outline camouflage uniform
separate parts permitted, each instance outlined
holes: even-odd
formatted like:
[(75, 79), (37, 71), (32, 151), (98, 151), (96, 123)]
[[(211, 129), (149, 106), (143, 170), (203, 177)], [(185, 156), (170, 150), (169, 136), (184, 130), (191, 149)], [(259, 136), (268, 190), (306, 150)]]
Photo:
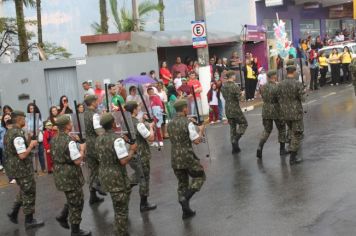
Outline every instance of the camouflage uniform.
[[(150, 165), (151, 153), (149, 144), (147, 140), (139, 133), (136, 126), (140, 123), (138, 119), (132, 116), (132, 120), (136, 136), (137, 150), (137, 154), (134, 158), (130, 160), (129, 164), (131, 168), (136, 171), (131, 177), (131, 182), (134, 184), (139, 183), (140, 190), (139, 191), (141, 196), (149, 196), (150, 169)], [(145, 127), (149, 129), (148, 125)]]
[(304, 88), (302, 84), (298, 81), (291, 78), (287, 78), (280, 83), (279, 86), (280, 93), (279, 94), (278, 101), (280, 105), (281, 112), (281, 116), (285, 121), (287, 125), (291, 132), (291, 136), (290, 151), (293, 152), (298, 152), (303, 136), (304, 129), (303, 118), (303, 110), (302, 103), (304, 100)]
[(91, 191), (99, 185), (98, 174), (99, 163), (97, 158), (97, 154), (95, 148), (95, 141), (98, 135), (97, 134), (94, 128), (93, 123), (93, 118), (94, 114), (96, 114), (95, 110), (88, 108), (84, 113), (85, 132), (86, 136), (86, 148), (87, 146), (86, 155), (86, 161), (88, 165), (90, 171), (89, 182), (89, 187), (90, 191)]
[[(25, 133), (22, 129), (14, 127), (14, 128), (8, 130), (4, 137), (4, 149), (6, 158), (5, 165), (6, 174), (15, 178), (17, 184), (20, 188), (20, 191), (16, 197), (14, 204), (14, 206), (18, 205), (23, 207), (23, 214), (28, 215), (33, 214), (35, 210), (36, 188), (36, 183), (34, 177), (34, 173), (32, 160), (31, 156), (21, 160), (18, 156), (14, 143), (15, 138), (22, 137), (26, 142), (26, 138)], [(26, 143), (26, 148), (29, 144)]]
[[(168, 125), (168, 131), (172, 145), (171, 154), (171, 165), (177, 178), (178, 182), (178, 198), (180, 202), (188, 191), (198, 192), (201, 188), (206, 178), (204, 170), (198, 159), (193, 151), (192, 144), (191, 139), (190, 141), (188, 126), (191, 121), (187, 117), (179, 115), (171, 121)], [(190, 183), (189, 177), (193, 178)]]
[(54, 175), (54, 180), (57, 190), (64, 192), (66, 197), (69, 210), (69, 220), (71, 224), (80, 224), (82, 219), (81, 216), (84, 204), (84, 197), (82, 188), (84, 184), (84, 178), (82, 172), (81, 167), (75, 164), (71, 159), (68, 145), (72, 140), (72, 138), (64, 132), (60, 131), (58, 135), (51, 140), (51, 154), (53, 159), (54, 169), (53, 173)]
[[(248, 123), (240, 107), (239, 100), (240, 102), (240, 90), (239, 88), (234, 82), (228, 81), (223, 86), (221, 90), (223, 96), (225, 100), (225, 110), (226, 116), (228, 119), (230, 126), (230, 132), (231, 142), (234, 144), (245, 132), (248, 126)], [(236, 130), (237, 125), (240, 127)]]
[(281, 144), (286, 142), (286, 126), (284, 120), (281, 119), (280, 111), (280, 107), (278, 103), (278, 98), (279, 92), (278, 85), (270, 82), (268, 82), (263, 88), (261, 93), (263, 101), (262, 114), (263, 121), (264, 131), (261, 138), (261, 142), (264, 143), (267, 141), (269, 136), (272, 131), (273, 127), (273, 121), (278, 129), (278, 140)]
[(350, 65), (349, 66), (350, 71), (352, 79), (353, 87), (354, 85), (355, 97), (356, 95), (356, 59), (353, 59)]
[(112, 199), (115, 215), (115, 230), (118, 235), (127, 235), (128, 229), (128, 208), (131, 189), (130, 188), (130, 181), (127, 174), (126, 167), (120, 164), (114, 148), (114, 141), (120, 137), (111, 130), (109, 130), (104, 134), (96, 139), (96, 149), (98, 154), (99, 166), (99, 178), (101, 183), (104, 190), (110, 193)]

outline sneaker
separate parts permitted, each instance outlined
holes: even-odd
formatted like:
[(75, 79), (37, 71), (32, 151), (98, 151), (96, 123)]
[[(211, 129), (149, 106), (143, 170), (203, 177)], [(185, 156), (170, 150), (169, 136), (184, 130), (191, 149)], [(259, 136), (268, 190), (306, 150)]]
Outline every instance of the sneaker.
[(217, 120), (216, 123), (220, 123), (221, 121), (222, 120)]
[(159, 146), (162, 147), (164, 146), (164, 144), (161, 140), (161, 142), (159, 142)]
[(4, 169), (2, 165), (0, 165), (0, 171), (2, 171)]
[(251, 99), (246, 100), (249, 101), (251, 101)]
[(332, 86), (334, 86), (334, 84), (329, 84)]
[(149, 146), (154, 147), (158, 147), (159, 146), (157, 142), (154, 142)]
[(212, 121), (211, 120), (210, 124), (214, 124), (216, 122)]
[(8, 183), (12, 184), (16, 184), (16, 180), (14, 179), (13, 179)]
[(252, 98), (252, 102), (253, 101), (256, 99)]
[(336, 86), (340, 85), (338, 84), (340, 83), (336, 83)]

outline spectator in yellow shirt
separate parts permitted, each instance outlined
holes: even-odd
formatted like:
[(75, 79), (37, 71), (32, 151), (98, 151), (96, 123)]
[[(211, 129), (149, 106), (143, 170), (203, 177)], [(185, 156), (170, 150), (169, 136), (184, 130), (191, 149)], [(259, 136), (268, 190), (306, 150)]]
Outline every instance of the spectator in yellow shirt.
[(328, 71), (328, 61), (324, 53), (325, 52), (321, 52), (318, 59), (319, 60), (320, 74), (321, 74), (320, 81), (320, 87), (323, 87), (326, 83), (326, 75)]
[(341, 83), (343, 83), (350, 82), (351, 80), (349, 68), (350, 62), (351, 64), (352, 56), (348, 47), (346, 45), (343, 50), (343, 55), (342, 53), (341, 59), (343, 74), (343, 78), (341, 79)]
[(335, 85), (338, 86), (340, 81), (340, 55), (337, 50), (336, 48), (333, 48), (332, 52), (329, 57), (329, 61), (331, 68), (331, 73), (332, 81), (331, 86)]

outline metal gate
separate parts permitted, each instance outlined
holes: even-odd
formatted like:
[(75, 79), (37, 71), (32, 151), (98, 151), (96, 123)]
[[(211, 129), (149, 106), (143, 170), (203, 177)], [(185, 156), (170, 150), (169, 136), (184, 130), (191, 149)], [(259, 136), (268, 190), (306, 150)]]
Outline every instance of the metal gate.
[(60, 96), (64, 95), (68, 97), (70, 107), (74, 110), (73, 103), (74, 100), (78, 100), (79, 96), (78, 87), (77, 75), (75, 67), (69, 67), (65, 68), (46, 69), (45, 74), (48, 97), (48, 104), (51, 106), (55, 105), (59, 105)]

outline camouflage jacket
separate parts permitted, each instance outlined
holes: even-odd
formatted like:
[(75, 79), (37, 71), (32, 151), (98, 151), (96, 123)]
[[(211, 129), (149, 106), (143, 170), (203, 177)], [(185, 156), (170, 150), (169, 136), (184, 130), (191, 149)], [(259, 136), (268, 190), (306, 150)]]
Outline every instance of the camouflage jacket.
[(280, 106), (278, 102), (279, 90), (279, 88), (277, 84), (272, 83), (268, 82), (267, 84), (263, 86), (261, 95), (263, 100), (262, 115), (263, 119), (280, 119)]
[(238, 117), (243, 115), (239, 102), (241, 93), (240, 92), (240, 88), (233, 82), (227, 81), (229, 82), (224, 83), (224, 84), (221, 90), (223, 96), (225, 100), (225, 111), (227, 118), (233, 118)]
[[(19, 158), (16, 149), (14, 145), (14, 141), (16, 137), (21, 137), (27, 142), (26, 138), (25, 133), (22, 129), (13, 127), (15, 128), (13, 128), (8, 130), (5, 135), (4, 138), (4, 152), (6, 157), (5, 166), (6, 173), (7, 175), (15, 178), (19, 178), (26, 177), (34, 174), (32, 159), (30, 156), (22, 160)], [(28, 147), (28, 143), (26, 143), (26, 147)]]
[[(133, 127), (134, 125), (136, 139), (137, 147), (137, 153), (140, 157), (145, 158), (149, 158), (150, 160), (151, 154), (149, 143), (138, 131), (137, 126), (140, 122), (137, 118), (133, 117), (132, 116)], [(149, 130), (149, 128), (146, 124), (146, 128), (148, 128)]]
[(107, 131), (96, 139), (96, 147), (99, 163), (99, 176), (100, 182), (104, 190), (108, 192), (115, 192), (128, 191), (130, 188), (130, 181), (127, 174), (126, 167), (121, 165), (115, 151), (114, 146), (114, 141), (121, 136), (116, 134), (112, 131)]
[(54, 167), (53, 176), (54, 174), (54, 180), (56, 187), (59, 191), (68, 191), (75, 190), (82, 187), (84, 184), (84, 178), (82, 172), (81, 167), (76, 165), (71, 159), (68, 145), (72, 140), (70, 136), (63, 132), (59, 132), (59, 134), (51, 140), (51, 153), (53, 161)]
[(199, 161), (194, 152), (192, 147), (192, 143), (190, 139), (189, 134), (188, 126), (191, 121), (187, 117), (183, 116), (176, 116), (168, 125), (168, 131), (172, 145), (171, 152), (171, 164), (173, 169), (186, 169), (191, 166), (196, 162), (200, 162)]
[(88, 108), (84, 113), (84, 117), (85, 131), (86, 139), (87, 155), (89, 160), (91, 156), (96, 155), (95, 148), (95, 141), (98, 135), (97, 134), (94, 128), (93, 122), (93, 118), (94, 114), (96, 114), (95, 110)]
[(354, 88), (355, 94), (356, 96), (356, 59), (354, 58), (349, 66), (350, 71), (351, 73), (352, 81)]
[(303, 118), (303, 110), (302, 103), (304, 100), (304, 88), (302, 84), (298, 81), (294, 79), (288, 78), (284, 80), (278, 85), (279, 87), (279, 94), (278, 101), (280, 105), (281, 111), (281, 117), (285, 120), (302, 120)]

